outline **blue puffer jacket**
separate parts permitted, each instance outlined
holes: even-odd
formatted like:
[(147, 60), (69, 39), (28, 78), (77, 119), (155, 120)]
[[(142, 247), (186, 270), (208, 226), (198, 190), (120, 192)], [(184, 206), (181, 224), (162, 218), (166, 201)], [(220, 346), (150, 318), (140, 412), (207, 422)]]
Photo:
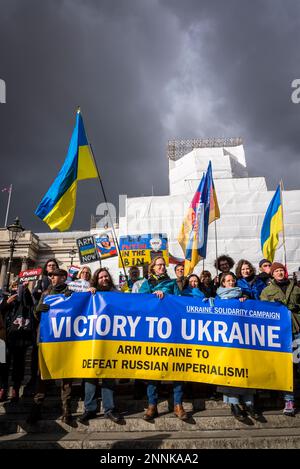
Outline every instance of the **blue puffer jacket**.
[(256, 276), (254, 281), (252, 282), (247, 282), (246, 278), (241, 278), (237, 280), (237, 282), (236, 286), (241, 288), (243, 295), (245, 295), (250, 299), (258, 300), (260, 299), (260, 295), (262, 291), (266, 286), (266, 285), (260, 278)]
[(153, 293), (156, 291), (161, 291), (165, 294), (167, 294), (180, 295), (180, 291), (177, 284), (176, 280), (168, 278), (165, 279), (160, 281), (159, 281), (155, 284), (150, 281), (152, 280), (150, 280), (143, 282), (139, 290), (139, 293)]

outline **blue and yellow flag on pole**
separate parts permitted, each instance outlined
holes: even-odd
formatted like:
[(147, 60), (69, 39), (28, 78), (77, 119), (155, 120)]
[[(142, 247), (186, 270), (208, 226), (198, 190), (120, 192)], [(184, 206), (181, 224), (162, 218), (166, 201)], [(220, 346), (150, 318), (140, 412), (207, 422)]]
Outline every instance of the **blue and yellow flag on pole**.
[(263, 254), (263, 256), (271, 262), (274, 260), (275, 253), (279, 240), (278, 236), (281, 231), (283, 231), (283, 214), (282, 209), (281, 190), (280, 183), (268, 207), (263, 223), (261, 231), (261, 247)]
[(94, 160), (86, 135), (80, 109), (78, 109), (76, 117), (76, 122), (71, 139), (66, 159), (57, 177), (43, 198), (36, 210), (35, 214), (46, 223), (47, 223), (52, 230), (56, 228), (60, 231), (65, 231), (69, 229), (72, 223), (74, 217), (76, 202), (77, 184), (79, 180), (94, 178), (98, 177), (97, 169)]
[(189, 275), (200, 260), (206, 258), (206, 254), (208, 231), (208, 225), (212, 222), (220, 217), (220, 212), (213, 180), (211, 162), (209, 162), (208, 168), (206, 173), (202, 178), (188, 210), (188, 212), (184, 220), (178, 237), (178, 241), (182, 248), (185, 255), (185, 264), (184, 275)]

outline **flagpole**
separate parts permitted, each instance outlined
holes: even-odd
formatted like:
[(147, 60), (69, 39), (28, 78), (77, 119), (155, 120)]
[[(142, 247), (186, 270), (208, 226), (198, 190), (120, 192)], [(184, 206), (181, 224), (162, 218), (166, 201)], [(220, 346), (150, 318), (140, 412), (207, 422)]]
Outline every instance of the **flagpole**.
[(118, 253), (120, 257), (122, 266), (126, 280), (127, 281), (128, 281), (128, 277), (125, 268), (124, 262), (121, 253), (118, 241), (114, 227), (113, 221), (111, 216), (107, 199), (103, 184), (101, 179), (97, 163), (95, 158), (93, 149), (91, 143), (89, 143), (89, 147), (90, 147), (93, 158), (97, 173), (98, 178), (107, 210), (111, 225), (115, 242), (117, 247)]
[(216, 222), (216, 218), (214, 222), (215, 236), (215, 244), (216, 260), (216, 275), (218, 275), (218, 270), (217, 263), (218, 255), (217, 238), (217, 233)]
[[(110, 212), (108, 203), (106, 195), (102, 181), (100, 177), (100, 174), (97, 163), (92, 146), (88, 138), (88, 143), (93, 159), (97, 173), (98, 181), (99, 181), (103, 196), (107, 209), (107, 213), (108, 213), (112, 229), (114, 240), (121, 260), (122, 266), (127, 283), (128, 281), (128, 277), (126, 273), (124, 262), (120, 252), (120, 249), (113, 222)], [(78, 113), (82, 114), (80, 106), (78, 106), (77, 109), (77, 113)], [(101, 262), (101, 258), (100, 259), (99, 258), (100, 268), (102, 264)]]
[(284, 262), (285, 268), (287, 265), (286, 246), (285, 241), (285, 237), (284, 220), (284, 214), (283, 199), (282, 195), (283, 189), (283, 181), (281, 178), (280, 183), (280, 197), (282, 209), (282, 228), (283, 238), (284, 256)]
[(5, 222), (4, 227), (8, 226), (7, 225), (9, 211), (11, 198), (12, 187), (12, 183), (9, 188), (8, 200), (6, 214), (5, 218)]

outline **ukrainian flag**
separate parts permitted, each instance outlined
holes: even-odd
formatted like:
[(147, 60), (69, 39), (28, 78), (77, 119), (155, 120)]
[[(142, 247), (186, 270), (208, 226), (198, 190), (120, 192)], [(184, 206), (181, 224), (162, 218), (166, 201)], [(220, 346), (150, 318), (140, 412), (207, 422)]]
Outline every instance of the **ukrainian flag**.
[(263, 223), (261, 231), (261, 247), (263, 254), (263, 256), (271, 262), (273, 262), (276, 249), (279, 241), (278, 236), (281, 231), (283, 231), (283, 217), (281, 195), (281, 188), (279, 184), (277, 189), (268, 207)]
[(52, 230), (56, 228), (60, 231), (65, 231), (69, 229), (72, 223), (74, 216), (76, 204), (77, 182), (81, 180), (93, 178), (97, 178), (98, 174), (93, 157), (86, 135), (80, 109), (77, 110), (76, 123), (71, 139), (66, 159), (57, 177), (43, 198), (35, 212), (38, 217), (48, 224)]

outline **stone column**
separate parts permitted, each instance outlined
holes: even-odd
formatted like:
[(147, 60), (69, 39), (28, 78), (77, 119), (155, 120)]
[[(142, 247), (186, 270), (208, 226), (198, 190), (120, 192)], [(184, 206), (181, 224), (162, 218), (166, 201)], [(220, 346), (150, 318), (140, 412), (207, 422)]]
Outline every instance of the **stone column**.
[(6, 284), (7, 270), (8, 260), (7, 258), (3, 258), (2, 261), (0, 276), (0, 288), (4, 289)]
[(25, 257), (23, 258), (22, 259), (21, 271), (27, 270), (28, 268), (28, 263), (29, 259)]

